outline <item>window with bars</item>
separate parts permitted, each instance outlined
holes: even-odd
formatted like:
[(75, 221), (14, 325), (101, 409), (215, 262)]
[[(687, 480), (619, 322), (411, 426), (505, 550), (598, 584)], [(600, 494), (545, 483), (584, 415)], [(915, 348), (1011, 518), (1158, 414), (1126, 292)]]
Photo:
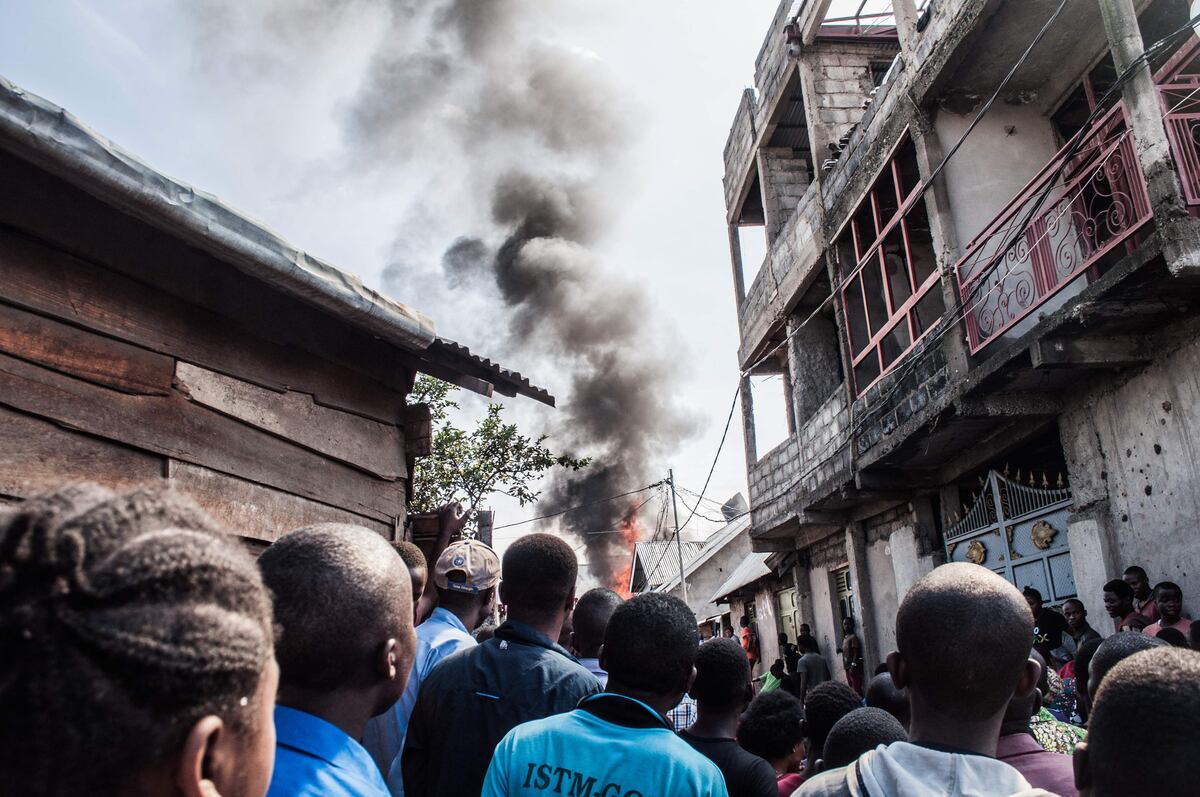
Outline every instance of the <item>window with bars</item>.
[(907, 134), (834, 243), (856, 395), (860, 395), (884, 375), (941, 319), (944, 309), (928, 214), (923, 197), (917, 196), (921, 183), (915, 148)]

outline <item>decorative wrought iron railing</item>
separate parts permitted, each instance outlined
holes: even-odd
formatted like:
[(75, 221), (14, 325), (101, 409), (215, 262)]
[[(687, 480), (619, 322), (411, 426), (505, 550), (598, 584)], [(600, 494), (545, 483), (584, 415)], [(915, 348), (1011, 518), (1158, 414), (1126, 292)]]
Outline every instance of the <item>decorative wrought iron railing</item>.
[(1166, 132), (1175, 161), (1185, 200), (1196, 215), (1199, 211), (1193, 209), (1200, 206), (1200, 38), (1194, 38), (1178, 51), (1156, 74), (1156, 80), (1165, 117)]
[(1082, 140), (1072, 153), (1074, 141), (1065, 146), (970, 244), (955, 269), (972, 353), (979, 351), (1039, 308), (1090, 270), (1097, 270), (1108, 258), (1119, 256), (1136, 244), (1138, 235), (1152, 218), (1150, 201), (1122, 104), (1118, 104), (1096, 123), (1077, 134)]

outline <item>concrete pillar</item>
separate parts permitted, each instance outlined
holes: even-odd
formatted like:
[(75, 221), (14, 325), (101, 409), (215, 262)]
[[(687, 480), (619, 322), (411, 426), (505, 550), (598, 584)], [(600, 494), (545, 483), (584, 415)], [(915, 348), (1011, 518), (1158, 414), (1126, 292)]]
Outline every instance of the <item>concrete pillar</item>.
[(741, 309), (745, 299), (745, 288), (739, 226), (730, 224), (728, 228), (728, 234), (733, 280), (734, 284), (736, 309), (740, 317)]
[[(965, 376), (969, 363), (969, 351), (966, 340), (965, 320), (961, 318), (962, 301), (954, 268), (961, 256), (958, 236), (951, 210), (944, 172), (939, 174), (923, 197), (930, 223), (945, 312), (944, 319), (954, 318), (955, 330), (942, 336), (941, 343), (953, 376)], [(910, 130), (922, 178), (926, 180), (943, 160), (944, 155), (931, 119), (924, 111), (917, 109)]]
[(898, 37), (903, 52), (909, 52), (915, 47), (916, 26), (918, 14), (914, 0), (892, 0), (892, 7), (896, 22)]
[(864, 657), (864, 669), (863, 684), (867, 679), (864, 673), (870, 673), (879, 662), (875, 652), (875, 641), (870, 638), (875, 619), (872, 613), (874, 606), (871, 591), (871, 582), (867, 564), (865, 540), (865, 529), (862, 523), (850, 523), (845, 532), (845, 543), (849, 572), (852, 580), (854, 609), (857, 618), (856, 627)]
[[(1200, 231), (1188, 216), (1173, 158), (1164, 127), (1163, 111), (1149, 65), (1142, 63), (1123, 87), (1122, 97), (1135, 141), (1135, 147), (1147, 184), (1156, 227), (1162, 238), (1165, 260), (1171, 272), (1177, 275), (1200, 276)], [(1118, 74), (1122, 73), (1143, 54), (1144, 48), (1133, 0), (1098, 0), (1104, 25)]]
[(898, 603), (902, 602), (904, 597), (914, 583), (933, 569), (932, 558), (921, 555), (917, 529), (913, 526), (906, 526), (895, 531), (889, 539)]
[(786, 426), (789, 437), (797, 434), (797, 421), (795, 401), (795, 380), (790, 363), (790, 357), (784, 355), (781, 359), (782, 376), (785, 404)]
[(794, 380), (793, 394), (795, 419), (799, 425), (804, 425), (829, 397), (842, 381), (840, 377), (841, 367), (837, 328), (832, 317), (821, 314), (808, 318), (811, 310), (801, 309), (788, 317), (786, 327), (789, 338), (787, 348), (787, 362)]
[(768, 246), (772, 245), (799, 203), (811, 181), (808, 166), (804, 159), (796, 156), (795, 150), (787, 147), (761, 147), (756, 154), (763, 202)]
[(740, 393), (740, 403), (741, 407), (746, 463), (748, 469), (758, 461), (757, 452), (754, 416), (754, 408), (752, 388), (750, 377), (746, 375), (741, 378)]
[(1115, 624), (1105, 613), (1103, 605), (1103, 584), (1122, 572), (1111, 534), (1106, 527), (1106, 503), (1101, 503), (1082, 513), (1073, 513), (1068, 520), (1067, 534), (1071, 555), (1072, 569), (1078, 595), (1088, 612), (1088, 620), (1103, 636), (1115, 632)]
[(836, 680), (846, 681), (838, 652), (840, 648), (840, 616), (836, 607), (836, 595), (834, 591), (829, 569), (825, 567), (813, 567), (811, 573), (813, 614), (812, 629), (821, 653), (827, 660), (831, 673)]

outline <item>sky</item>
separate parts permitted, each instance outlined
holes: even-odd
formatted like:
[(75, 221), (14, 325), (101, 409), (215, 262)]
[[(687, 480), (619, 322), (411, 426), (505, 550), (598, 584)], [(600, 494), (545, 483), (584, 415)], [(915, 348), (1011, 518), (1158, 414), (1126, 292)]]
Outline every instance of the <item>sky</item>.
[[(401, 125), (382, 156), (346, 131), (372, 58), (395, 32), (382, 22), (385, 0), (103, 0), (0, 0), (0, 75), (56, 103), (155, 168), (213, 194), (292, 242), (432, 317), (439, 331), (557, 391), (564, 386), (553, 365), (503, 344), (502, 317), (484, 300), (433, 288), (428, 275), (451, 236), (475, 233), (473, 171), (453, 162), (463, 154), (412, 146)], [(631, 345), (663, 355), (673, 368), (665, 388), (688, 421), (686, 432), (655, 456), (663, 472), (673, 467), (678, 485), (699, 492), (715, 457), (738, 381), (738, 338), (724, 216), (722, 152), (742, 88), (752, 83), (754, 60), (777, 6), (776, 0), (694, 0), (686, 4), (637, 0), (530, 2), (516, 35), (543, 38), (578, 54), (612, 95), (624, 132), (619, 149), (600, 164), (605, 204), (601, 231), (590, 244), (601, 274), (630, 281), (647, 301)], [(736, 412), (706, 495), (719, 501), (747, 489), (740, 414)], [(756, 385), (759, 453), (769, 450), (785, 436), (781, 383), (776, 377)], [(504, 402), (527, 432), (555, 431), (554, 411), (518, 397)], [(503, 498), (495, 502), (500, 526), (537, 514)], [(484, 400), (462, 392), (465, 414), (481, 413)], [(761, 248), (749, 247), (747, 286), (761, 258)], [(692, 528), (701, 535), (716, 526), (698, 518)], [(524, 529), (497, 532), (499, 546)], [(452, 113), (435, 104), (412, 113)]]

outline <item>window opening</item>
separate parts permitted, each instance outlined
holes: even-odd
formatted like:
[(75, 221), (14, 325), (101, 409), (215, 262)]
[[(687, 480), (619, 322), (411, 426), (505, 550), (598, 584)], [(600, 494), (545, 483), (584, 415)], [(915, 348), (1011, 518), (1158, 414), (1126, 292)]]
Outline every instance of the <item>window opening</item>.
[(835, 242), (834, 250), (844, 282), (842, 297), (856, 391), (859, 396), (904, 356), (944, 313), (928, 213), (923, 198), (916, 194), (921, 185), (915, 147), (907, 134)]

